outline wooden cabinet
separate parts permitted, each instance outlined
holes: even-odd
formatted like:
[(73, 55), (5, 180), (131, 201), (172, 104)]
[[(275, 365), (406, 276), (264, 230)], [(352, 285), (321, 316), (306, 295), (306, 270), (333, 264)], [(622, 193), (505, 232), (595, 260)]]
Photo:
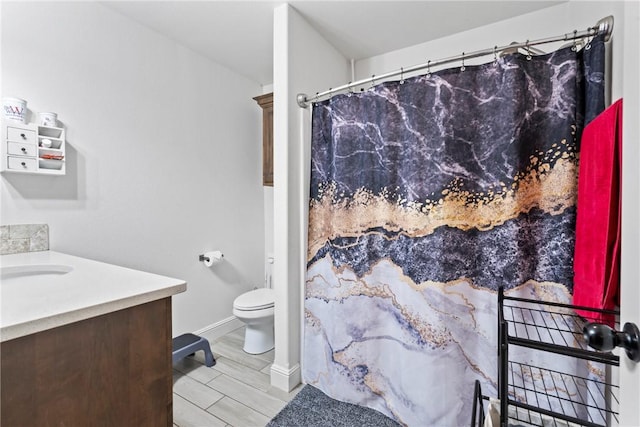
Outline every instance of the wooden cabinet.
[(64, 128), (44, 126), (33, 124), (24, 124), (13, 121), (7, 120), (2, 122), (2, 139), (0, 152), (2, 159), (0, 170), (4, 172), (11, 172), (54, 175), (65, 175), (65, 132)]
[(0, 426), (96, 426), (113, 427), (130, 426), (145, 427), (172, 426), (171, 297), (158, 300), (7, 341), (1, 343)]
[(273, 186), (273, 93), (263, 95), (252, 98), (260, 105), (263, 111), (263, 186)]

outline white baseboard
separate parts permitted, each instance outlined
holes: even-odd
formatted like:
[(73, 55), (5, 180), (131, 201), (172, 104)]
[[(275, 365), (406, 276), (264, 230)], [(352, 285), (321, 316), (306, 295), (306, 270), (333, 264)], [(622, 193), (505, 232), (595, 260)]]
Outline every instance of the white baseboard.
[(301, 381), (301, 373), (300, 364), (295, 364), (292, 368), (288, 369), (279, 366), (274, 363), (271, 367), (270, 371), (271, 375), (271, 385), (283, 391), (289, 392), (295, 388)]
[(232, 316), (193, 332), (195, 335), (204, 336), (209, 340), (215, 340), (221, 337), (234, 330), (244, 326), (244, 323), (235, 316)]

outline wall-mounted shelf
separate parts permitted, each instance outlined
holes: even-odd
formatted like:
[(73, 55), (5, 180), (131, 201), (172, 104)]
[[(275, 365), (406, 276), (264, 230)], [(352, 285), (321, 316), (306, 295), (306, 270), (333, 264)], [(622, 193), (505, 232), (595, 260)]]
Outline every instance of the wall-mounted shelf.
[(66, 153), (65, 128), (43, 126), (32, 124), (24, 124), (16, 121), (2, 120), (1, 162), (0, 167), (1, 172), (55, 175), (66, 175)]

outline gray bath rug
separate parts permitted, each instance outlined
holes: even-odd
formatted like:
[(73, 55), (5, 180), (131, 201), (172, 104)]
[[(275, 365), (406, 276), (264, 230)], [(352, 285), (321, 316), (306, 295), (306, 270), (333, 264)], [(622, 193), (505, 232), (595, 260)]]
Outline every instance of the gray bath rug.
[(338, 401), (327, 396), (323, 392), (307, 384), (265, 427), (362, 427), (366, 426), (387, 427), (400, 427), (399, 423), (372, 409)]

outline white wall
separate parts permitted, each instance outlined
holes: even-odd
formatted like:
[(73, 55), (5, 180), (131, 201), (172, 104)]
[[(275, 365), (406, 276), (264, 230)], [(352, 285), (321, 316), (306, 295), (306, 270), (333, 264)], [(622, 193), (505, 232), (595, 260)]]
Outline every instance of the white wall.
[[(623, 112), (623, 140), (622, 227), (621, 276), (622, 280), (621, 323), (632, 322), (640, 326), (640, 288), (638, 284), (640, 272), (640, 225), (638, 221), (640, 208), (640, 148), (638, 144), (640, 140), (640, 84), (638, 80), (640, 65), (640, 4), (636, 2), (626, 2), (624, 12), (624, 48), (622, 60), (622, 79), (624, 99)], [(621, 426), (640, 426), (640, 364), (631, 363), (626, 357), (622, 357), (620, 381), (621, 407), (620, 414)]]
[[(32, 111), (55, 111), (68, 130), (67, 176), (53, 177), (4, 174), (0, 183), (0, 223), (49, 223), (51, 249), (184, 279), (189, 283), (187, 292), (174, 297), (174, 335), (189, 331), (197, 331), (231, 317), (233, 299), (241, 293), (262, 284), (264, 259), (263, 193), (261, 183), (261, 110), (251, 98), (261, 93), (261, 86), (94, 2), (2, 2), (2, 95), (25, 98)], [(221, 249), (227, 261), (215, 268), (207, 269), (196, 258), (206, 249)]]
[(307, 23), (291, 6), (285, 4), (274, 9), (274, 235), (275, 263), (274, 276), (276, 296), (275, 309), (275, 359), (271, 371), (271, 383), (280, 389), (291, 390), (300, 380), (301, 294), (306, 263), (306, 212), (308, 188), (310, 133), (303, 130), (309, 123), (309, 110), (299, 110), (295, 100), (297, 92), (310, 92), (316, 88), (334, 85), (345, 81), (349, 75), (348, 61)]

